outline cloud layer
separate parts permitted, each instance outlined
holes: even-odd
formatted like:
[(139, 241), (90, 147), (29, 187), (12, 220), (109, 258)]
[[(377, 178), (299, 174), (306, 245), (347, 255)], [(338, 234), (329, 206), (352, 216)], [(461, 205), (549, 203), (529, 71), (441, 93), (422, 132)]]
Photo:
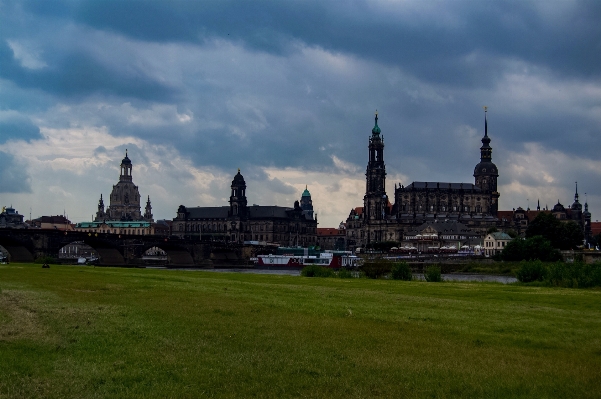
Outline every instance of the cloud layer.
[(143, 194), (152, 197), (155, 218), (173, 218), (178, 205), (223, 205), (228, 198), (230, 181), (239, 166), (246, 178), (250, 203), (291, 205), (308, 184), (322, 226), (336, 226), (353, 207), (362, 205), (368, 138), (377, 108), (385, 141), (389, 194), (397, 181), (407, 184), (414, 180), (471, 181), (483, 130), (482, 105), (488, 105), (494, 160), (500, 168), (501, 209), (532, 206), (539, 197), (542, 204), (571, 203), (576, 179), (582, 195), (585, 191), (594, 219), (601, 213), (600, 125), (601, 121), (601, 7), (598, 2), (405, 2), (357, 1), (341, 4), (334, 2), (272, 2), (106, 1), (0, 2), (0, 184), (3, 203), (11, 203), (24, 214), (31, 207), (35, 216), (68, 212), (74, 221), (90, 220), (101, 192), (107, 195), (118, 178), (118, 165), (127, 146), (134, 164), (134, 180)]

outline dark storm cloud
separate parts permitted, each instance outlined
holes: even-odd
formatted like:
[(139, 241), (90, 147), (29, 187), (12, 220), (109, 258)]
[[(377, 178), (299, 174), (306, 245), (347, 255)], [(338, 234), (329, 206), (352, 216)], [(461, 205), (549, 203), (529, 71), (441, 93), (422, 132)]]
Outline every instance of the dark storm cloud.
[(30, 179), (23, 167), (23, 165), (16, 163), (14, 157), (10, 154), (0, 151), (0, 193), (26, 193), (31, 192)]
[[(33, 1), (4, 3), (0, 2), (0, 122), (0, 141), (19, 136), (36, 138), (36, 124), (45, 129), (96, 128), (109, 136), (105, 151), (112, 152), (115, 136), (138, 143), (140, 138), (153, 147), (170, 179), (182, 186), (193, 180), (194, 173), (180, 172), (175, 161), (181, 155), (197, 167), (233, 175), (240, 166), (245, 176), (273, 193), (292, 194), (284, 180), (271, 180), (262, 167), (338, 173), (333, 158), (364, 170), (374, 111), (377, 107), (386, 144), (385, 157), (389, 176), (405, 176), (410, 180), (473, 181), (473, 167), (479, 160), (480, 140), (483, 134), (483, 105), (489, 105), (489, 133), (492, 137), (493, 159), (502, 171), (500, 185), (521, 180), (522, 185), (548, 184), (541, 172), (554, 176), (555, 186), (584, 177), (599, 185), (593, 165), (601, 148), (599, 102), (601, 74), (601, 3), (596, 1), (567, 2), (501, 1), (406, 2), (170, 1)], [(542, 156), (557, 151), (566, 156), (532, 166), (528, 144), (540, 144)], [(128, 145), (135, 164), (155, 162), (136, 146)], [(217, 196), (227, 196), (229, 188), (212, 183)], [(580, 169), (565, 166), (577, 158)], [(520, 157), (527, 160), (509, 172)], [(105, 156), (101, 147), (94, 154)]]
[(172, 89), (146, 76), (143, 70), (134, 66), (127, 66), (119, 70), (110, 69), (90, 55), (79, 52), (71, 52), (63, 54), (54, 54), (52, 63), (46, 67), (38, 69), (31, 69), (23, 67), (15, 57), (14, 53), (6, 42), (0, 42), (0, 78), (8, 80), (23, 88), (41, 90), (62, 97), (80, 97), (100, 93), (125, 97), (143, 98), (147, 100), (169, 100), (173, 94)]
[(452, 85), (490, 85), (506, 67), (504, 59), (517, 59), (550, 68), (557, 74), (582, 78), (601, 77), (601, 70), (597, 67), (601, 59), (601, 6), (598, 0), (559, 4), (560, 15), (546, 12), (554, 8), (542, 2), (503, 1), (489, 2), (459, 1), (400, 5), (394, 13), (384, 4), (376, 5), (362, 1), (347, 2), (342, 5), (336, 2), (238, 2), (230, 1), (208, 2), (175, 1), (167, 2), (102, 1), (54, 3), (34, 1), (26, 7), (37, 13), (75, 20), (98, 29), (118, 32), (140, 40), (166, 42), (200, 42), (215, 35), (244, 43), (251, 48), (282, 54), (291, 51), (290, 44), (296, 41), (401, 66), (415, 75), (430, 81)]
[(35, 125), (27, 118), (19, 116), (11, 116), (4, 118), (0, 118), (0, 144), (10, 139), (19, 139), (27, 141), (33, 139), (41, 138), (39, 127)]

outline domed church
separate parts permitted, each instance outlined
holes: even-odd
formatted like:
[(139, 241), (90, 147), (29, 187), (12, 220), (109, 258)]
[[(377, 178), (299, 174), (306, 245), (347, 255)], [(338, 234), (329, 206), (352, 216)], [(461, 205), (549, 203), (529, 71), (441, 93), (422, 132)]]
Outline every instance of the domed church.
[(134, 184), (132, 175), (133, 165), (128, 155), (126, 150), (125, 157), (121, 160), (119, 181), (114, 185), (109, 198), (109, 206), (105, 208), (103, 197), (101, 193), (97, 211), (93, 222), (83, 222), (76, 225), (75, 230), (80, 231), (94, 233), (102, 233), (144, 235), (154, 234), (155, 230), (153, 221), (152, 208), (149, 196), (147, 198), (144, 214), (141, 213), (141, 197), (138, 187)]

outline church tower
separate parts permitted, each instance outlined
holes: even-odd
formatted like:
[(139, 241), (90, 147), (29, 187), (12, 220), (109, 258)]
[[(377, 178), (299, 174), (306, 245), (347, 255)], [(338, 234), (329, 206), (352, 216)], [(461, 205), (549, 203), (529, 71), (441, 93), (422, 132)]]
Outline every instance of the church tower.
[(97, 211), (95, 220), (96, 222), (100, 222), (104, 220), (106, 217), (104, 204), (102, 194), (101, 194), (98, 205), (98, 211)]
[(146, 206), (145, 208), (144, 219), (146, 219), (148, 221), (152, 222), (153, 220), (152, 208), (150, 200), (148, 195)]
[(309, 215), (312, 220), (313, 218), (314, 211), (313, 209), (311, 195), (306, 186), (305, 190), (302, 194), (300, 202), (300, 206), (303, 211), (303, 213)]
[(372, 130), (372, 134), (369, 140), (369, 159), (366, 172), (366, 193), (364, 197), (364, 217), (368, 220), (381, 220), (385, 218), (387, 209), (388, 199), (385, 189), (385, 180), (386, 176), (385, 165), (383, 157), (384, 143), (383, 138), (380, 134), (381, 130), (378, 125), (378, 114), (376, 110), (375, 119), (375, 125)]
[(245, 195), (246, 186), (245, 181), (243, 177), (240, 172), (240, 168), (235, 176), (232, 182), (231, 186), (230, 207), (229, 216), (236, 217), (243, 217), (246, 215), (247, 205), (247, 199)]
[(491, 215), (496, 216), (498, 209), (498, 202), (499, 194), (497, 190), (497, 186), (498, 170), (496, 166), (492, 161), (492, 148), (490, 145), (491, 140), (488, 135), (487, 130), (487, 107), (484, 107), (485, 113), (485, 134), (481, 141), (482, 141), (481, 154), (481, 160), (475, 168), (474, 173), (475, 181), (475, 185), (481, 189), (485, 194), (490, 195), (490, 208), (488, 211)]

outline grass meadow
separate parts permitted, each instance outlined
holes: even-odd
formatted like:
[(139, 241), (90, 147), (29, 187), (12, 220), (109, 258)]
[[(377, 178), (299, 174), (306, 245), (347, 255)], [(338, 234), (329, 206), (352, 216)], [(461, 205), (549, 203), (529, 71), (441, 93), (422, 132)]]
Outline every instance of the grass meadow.
[(143, 398), (257, 397), (266, 398), (297, 397), (383, 397), (434, 398), (457, 397), (589, 398), (601, 396), (601, 290), (552, 288), (490, 283), (463, 283), (324, 278), (163, 270), (54, 266), (44, 270), (39, 265), (13, 264), (0, 266), (0, 398), (71, 397), (83, 398), (106, 397)]

